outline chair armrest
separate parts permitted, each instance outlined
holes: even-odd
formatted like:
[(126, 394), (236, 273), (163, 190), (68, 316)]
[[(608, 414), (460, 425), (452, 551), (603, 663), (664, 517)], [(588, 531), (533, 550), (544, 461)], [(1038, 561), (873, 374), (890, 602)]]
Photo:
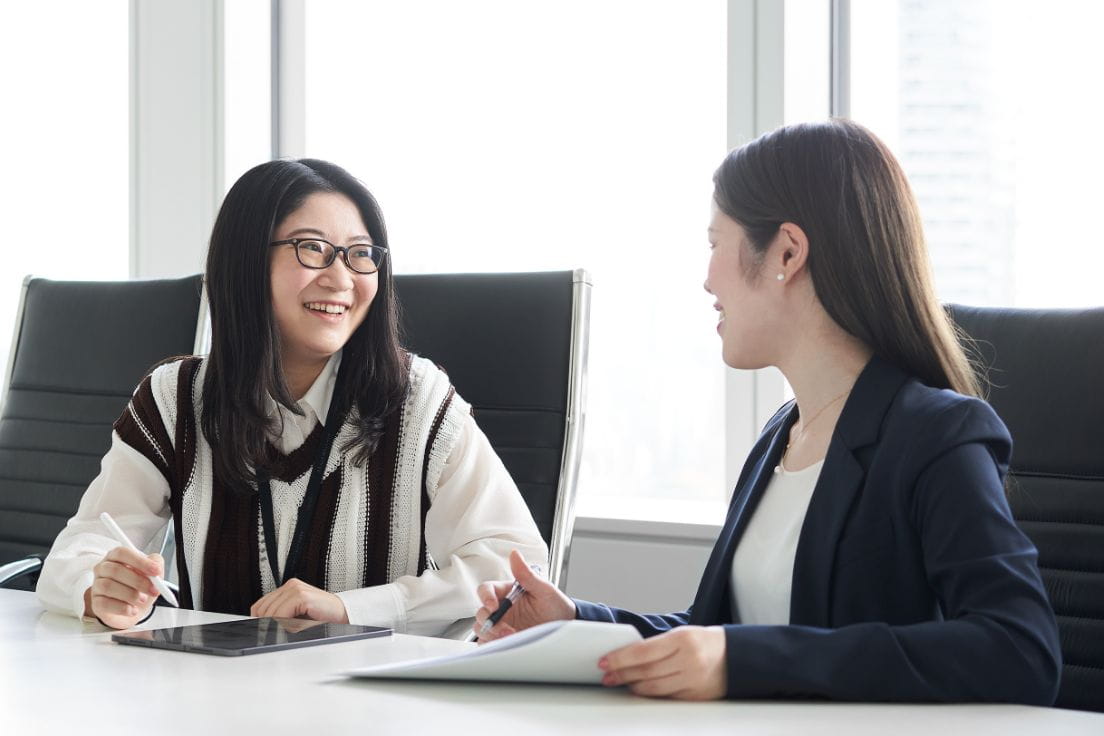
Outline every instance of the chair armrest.
[(12, 581), (25, 575), (35, 574), (41, 570), (43, 562), (41, 556), (29, 556), (29, 557), (0, 566), (0, 588), (5, 587)]

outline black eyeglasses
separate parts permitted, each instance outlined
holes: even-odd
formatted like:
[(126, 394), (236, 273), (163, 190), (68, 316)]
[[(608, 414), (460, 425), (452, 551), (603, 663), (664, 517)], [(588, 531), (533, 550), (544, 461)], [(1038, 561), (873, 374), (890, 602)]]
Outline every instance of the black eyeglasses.
[(270, 247), (289, 245), (294, 247), (298, 262), (303, 266), (310, 269), (324, 269), (332, 265), (339, 252), (342, 256), (345, 264), (350, 270), (360, 274), (371, 274), (377, 272), (382, 265), (387, 254), (387, 248), (370, 244), (359, 244), (343, 247), (318, 238), (304, 239), (294, 238), (270, 243)]

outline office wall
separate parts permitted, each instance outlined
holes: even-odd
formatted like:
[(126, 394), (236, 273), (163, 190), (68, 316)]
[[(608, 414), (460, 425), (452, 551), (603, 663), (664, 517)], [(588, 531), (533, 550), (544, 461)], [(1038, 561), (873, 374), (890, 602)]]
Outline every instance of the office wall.
[(582, 517), (577, 520), (570, 556), (565, 589), (571, 596), (610, 604), (642, 612), (667, 612), (685, 610), (690, 604), (720, 527), (709, 525)]

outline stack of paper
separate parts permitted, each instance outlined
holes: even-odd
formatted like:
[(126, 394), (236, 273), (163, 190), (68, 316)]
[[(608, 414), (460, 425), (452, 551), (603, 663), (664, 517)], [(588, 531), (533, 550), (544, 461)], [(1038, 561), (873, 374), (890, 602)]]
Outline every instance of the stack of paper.
[(587, 621), (571, 620), (548, 622), (456, 655), (430, 658), (362, 668), (345, 673), (353, 677), (376, 678), (467, 680), (593, 684), (600, 684), (603, 673), (596, 664), (604, 654), (640, 640), (640, 633), (630, 625)]

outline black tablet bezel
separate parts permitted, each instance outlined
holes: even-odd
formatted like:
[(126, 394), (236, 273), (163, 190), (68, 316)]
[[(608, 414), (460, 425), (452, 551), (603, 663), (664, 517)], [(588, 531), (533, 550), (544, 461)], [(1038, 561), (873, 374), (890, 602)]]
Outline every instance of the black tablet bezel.
[[(116, 633), (112, 635), (112, 641), (121, 644), (224, 656), (241, 656), (332, 643), (353, 641), (392, 635), (391, 628), (348, 624), (338, 624), (297, 619), (261, 618), (247, 618), (228, 621)], [(252, 639), (246, 639), (243, 633), (241, 641), (233, 645), (203, 642), (203, 634), (225, 636), (225, 629), (234, 627), (253, 631)], [(313, 631), (313, 636), (301, 636), (306, 631)]]

